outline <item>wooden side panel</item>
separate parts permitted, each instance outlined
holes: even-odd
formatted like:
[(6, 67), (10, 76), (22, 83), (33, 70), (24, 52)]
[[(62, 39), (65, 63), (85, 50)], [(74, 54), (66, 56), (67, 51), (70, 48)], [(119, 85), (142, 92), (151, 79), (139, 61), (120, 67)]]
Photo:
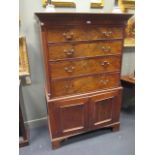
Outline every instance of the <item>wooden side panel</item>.
[(51, 91), (50, 84), (49, 69), (49, 62), (48, 64), (49, 55), (47, 43), (47, 32), (46, 34), (47, 30), (46, 32), (46, 27), (42, 26), (41, 29), (42, 42), (43, 48), (43, 54), (44, 62), (45, 76), (46, 77), (45, 80), (45, 88), (47, 92), (47, 95), (50, 97), (51, 94), (50, 89)]

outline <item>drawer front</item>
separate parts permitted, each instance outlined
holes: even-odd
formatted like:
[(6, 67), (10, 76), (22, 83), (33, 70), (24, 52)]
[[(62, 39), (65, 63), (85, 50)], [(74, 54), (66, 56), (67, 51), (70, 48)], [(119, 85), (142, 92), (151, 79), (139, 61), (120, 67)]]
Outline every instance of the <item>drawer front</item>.
[(67, 27), (68, 26), (64, 27), (54, 28), (48, 30), (47, 34), (47, 38), (48, 42), (61, 42), (76, 41), (89, 40), (88, 30), (77, 27), (78, 28), (71, 27)]
[(116, 87), (120, 85), (120, 80), (119, 82), (120, 74), (118, 73), (112, 73), (114, 74), (99, 75), (93, 76), (89, 76), (76, 78), (64, 80), (56, 80), (52, 81), (52, 93), (53, 97), (55, 97), (74, 94), (84, 93), (97, 90), (106, 89)]
[(51, 73), (51, 77), (55, 79), (58, 78), (62, 78), (76, 76), (89, 74), (100, 73), (109, 72), (120, 71), (121, 57), (119, 56), (110, 56), (112, 57), (96, 58), (88, 59), (84, 59), (73, 61), (64, 61), (53, 63), (50, 64)]
[(65, 27), (59, 27), (57, 28), (53, 27), (52, 29), (48, 29), (47, 34), (47, 38), (48, 42), (60, 42), (77, 41), (94, 40), (111, 39), (122, 39), (123, 37), (123, 29), (119, 27), (118, 28), (116, 27), (102, 26), (98, 26), (80, 27), (76, 26), (72, 27), (67, 26)]
[(113, 39), (122, 39), (123, 37), (123, 29), (119, 27), (111, 27), (107, 26), (109, 27), (101, 26), (97, 26), (99, 27), (91, 27), (89, 30), (89, 36), (91, 37), (90, 40), (92, 37), (92, 41), (93, 40), (107, 39), (105, 40)]
[(61, 45), (54, 45), (49, 46), (49, 58), (50, 60), (65, 59), (69, 58), (84, 57), (101, 56), (115, 54), (119, 54), (121, 53), (122, 45), (122, 41), (107, 42), (103, 42), (101, 41), (99, 42), (81, 43), (73, 44), (69, 44), (69, 43)]

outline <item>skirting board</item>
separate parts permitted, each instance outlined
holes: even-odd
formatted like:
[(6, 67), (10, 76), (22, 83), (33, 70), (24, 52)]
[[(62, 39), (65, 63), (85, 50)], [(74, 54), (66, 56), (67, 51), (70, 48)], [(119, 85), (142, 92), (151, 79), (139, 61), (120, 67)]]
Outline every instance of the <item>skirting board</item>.
[(47, 125), (47, 117), (42, 117), (42, 118), (31, 120), (24, 122), (27, 127), (28, 125), (28, 128), (33, 128), (42, 126)]

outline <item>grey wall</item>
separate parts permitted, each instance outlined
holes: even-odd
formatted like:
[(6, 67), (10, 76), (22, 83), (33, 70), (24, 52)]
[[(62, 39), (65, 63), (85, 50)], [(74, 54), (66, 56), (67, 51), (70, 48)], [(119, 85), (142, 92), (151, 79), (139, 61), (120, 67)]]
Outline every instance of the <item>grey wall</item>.
[[(21, 22), (20, 33), (26, 36), (28, 52), (30, 67), (32, 84), (28, 86), (23, 86), (22, 89), (24, 101), (25, 112), (26, 118), (26, 122), (31, 126), (37, 126), (43, 124), (41, 123), (46, 123), (46, 113), (47, 115), (44, 93), (44, 87), (43, 89), (44, 84), (43, 67), (43, 63), (41, 51), (41, 47), (39, 37), (39, 29), (35, 19), (34, 12), (39, 12), (44, 11), (44, 8), (42, 8), (41, 0), (20, 0), (19, 3), (20, 8), (19, 9), (20, 18)], [(134, 69), (134, 48), (128, 48), (124, 49), (123, 57), (122, 74), (124, 74), (131, 73)], [(114, 4), (114, 0), (108, 1), (110, 0), (105, 0), (105, 8), (103, 9), (90, 9), (87, 11), (98, 12), (110, 12), (112, 9)], [(78, 11), (86, 11), (85, 7), (82, 4), (83, 0), (75, 0), (78, 6), (79, 6)], [(72, 12), (76, 11), (76, 9), (58, 8), (60, 9), (56, 9), (56, 11), (68, 11)]]

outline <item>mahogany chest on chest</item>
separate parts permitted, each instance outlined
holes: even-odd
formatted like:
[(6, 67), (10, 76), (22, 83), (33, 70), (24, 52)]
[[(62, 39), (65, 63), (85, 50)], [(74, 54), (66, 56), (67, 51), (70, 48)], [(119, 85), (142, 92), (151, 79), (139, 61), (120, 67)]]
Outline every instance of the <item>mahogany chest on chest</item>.
[(104, 128), (111, 127), (113, 131), (119, 130), (120, 123), (119, 119), (121, 104), (121, 93), (120, 78), (122, 55), (122, 50), (124, 39), (124, 29), (127, 21), (131, 15), (129, 14), (106, 14), (72, 13), (36, 13), (40, 21), (43, 50), (44, 62), (46, 78), (45, 90), (47, 103), (49, 129), (53, 148), (58, 148), (61, 141), (69, 137), (82, 133), (100, 128)]

